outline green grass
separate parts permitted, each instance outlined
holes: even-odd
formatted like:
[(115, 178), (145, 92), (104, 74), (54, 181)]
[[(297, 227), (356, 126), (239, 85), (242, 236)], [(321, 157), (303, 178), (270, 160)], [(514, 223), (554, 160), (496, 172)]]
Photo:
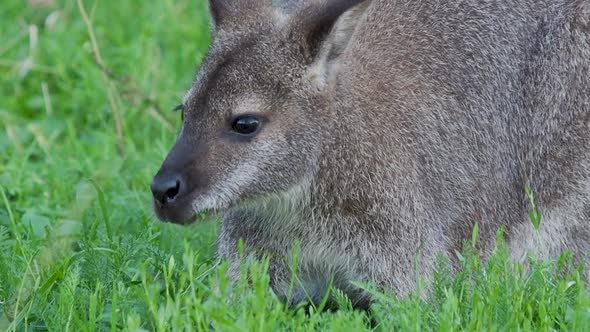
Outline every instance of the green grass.
[[(448, 265), (441, 257), (433, 285), (421, 284), (429, 295), (403, 298), (375, 292), (377, 301), (369, 313), (352, 310), (345, 296), (334, 292), (341, 309), (335, 312), (285, 308), (269, 290), (265, 262), (244, 263), (242, 283), (229, 285), (224, 273), (226, 265), (214, 263), (217, 223), (210, 221), (185, 228), (156, 222), (151, 211), (148, 184), (174, 140), (180, 117), (170, 112), (188, 88), (210, 41), (204, 0), (116, 1), (83, 0), (102, 60), (98, 60), (77, 0), (59, 1), (49, 7), (28, 5), (26, 0), (3, 0), (0, 6), (0, 330), (56, 331), (221, 330), (380, 330), (587, 330), (590, 323), (590, 295), (582, 270), (570, 266), (567, 254), (557, 261), (532, 262), (530, 273), (511, 262), (503, 244), (486, 264), (468, 249), (458, 255), (463, 265), (461, 272), (451, 278)], [(121, 136), (117, 134), (115, 114), (120, 116)]]

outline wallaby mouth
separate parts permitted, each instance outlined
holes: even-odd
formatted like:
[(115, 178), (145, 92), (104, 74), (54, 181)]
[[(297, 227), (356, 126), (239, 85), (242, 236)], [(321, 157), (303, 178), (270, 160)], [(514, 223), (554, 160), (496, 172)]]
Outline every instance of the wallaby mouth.
[(184, 206), (179, 203), (163, 205), (157, 200), (154, 200), (153, 204), (155, 214), (160, 221), (182, 225), (186, 225), (207, 220), (217, 216), (221, 211), (215, 209), (207, 208), (200, 210), (195, 210), (190, 202)]
[(213, 199), (211, 195), (204, 193), (199, 190), (194, 191), (177, 195), (173, 197), (161, 198), (154, 194), (153, 207), (155, 214), (160, 221), (182, 225), (186, 225), (212, 218), (224, 211), (226, 206)]
[(155, 198), (153, 201), (153, 207), (155, 214), (160, 221), (167, 222), (178, 224), (190, 224), (196, 221), (197, 213), (193, 209), (190, 200), (186, 198), (168, 202), (162, 203), (163, 202)]

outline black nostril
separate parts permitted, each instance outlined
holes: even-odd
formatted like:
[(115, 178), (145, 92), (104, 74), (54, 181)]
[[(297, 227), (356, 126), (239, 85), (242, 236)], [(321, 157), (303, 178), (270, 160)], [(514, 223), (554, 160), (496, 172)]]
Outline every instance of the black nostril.
[(179, 179), (175, 178), (164, 178), (156, 177), (152, 182), (150, 187), (153, 195), (154, 199), (161, 204), (165, 204), (175, 199), (178, 195), (180, 191), (181, 187), (181, 183)]
[(171, 200), (172, 199), (174, 199), (177, 195), (179, 191), (180, 187), (180, 183), (179, 180), (177, 180), (175, 181), (175, 185), (174, 187), (167, 190), (165, 194), (166, 197)]

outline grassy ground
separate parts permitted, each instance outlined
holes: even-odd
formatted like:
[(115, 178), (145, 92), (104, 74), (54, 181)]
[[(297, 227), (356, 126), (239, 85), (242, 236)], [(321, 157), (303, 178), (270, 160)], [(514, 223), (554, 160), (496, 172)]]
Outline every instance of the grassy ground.
[[(398, 301), (394, 296), (376, 293), (377, 302), (369, 313), (353, 311), (344, 296), (336, 294), (341, 310), (334, 312), (287, 310), (269, 291), (264, 262), (244, 264), (244, 275), (249, 274), (253, 282), (229, 286), (224, 276), (225, 264), (215, 265), (214, 254), (217, 223), (207, 222), (185, 228), (157, 223), (151, 213), (148, 183), (173, 141), (180, 119), (168, 110), (178, 104), (210, 42), (204, 0), (116, 1), (83, 0), (84, 12), (77, 0), (57, 1), (49, 6), (32, 4), (52, 1), (3, 0), (0, 5), (0, 330), (95, 331), (114, 330), (241, 330), (416, 330), (587, 330), (590, 323), (590, 295), (579, 269), (568, 268), (567, 254), (560, 261), (534, 262), (531, 274), (509, 261), (507, 252), (501, 245), (488, 263), (482, 263), (469, 250), (459, 255), (465, 268), (451, 279), (446, 262), (441, 259), (434, 285), (422, 285), (430, 292), (428, 297), (411, 296)], [(214, 280), (219, 281), (220, 292), (211, 292)]]

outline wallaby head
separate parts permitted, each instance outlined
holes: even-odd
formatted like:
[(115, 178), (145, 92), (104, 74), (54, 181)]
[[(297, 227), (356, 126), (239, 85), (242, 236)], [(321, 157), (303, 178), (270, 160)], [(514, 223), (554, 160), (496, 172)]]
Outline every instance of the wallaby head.
[(151, 185), (155, 200), (155, 211), (160, 219), (182, 223), (192, 221), (196, 213), (207, 210), (221, 211), (240, 203), (290, 189), (301, 184), (312, 176), (314, 166), (334, 124), (330, 96), (339, 62), (345, 50), (356, 21), (362, 12), (361, 0), (210, 0), (210, 9), (213, 20), (213, 43), (192, 87), (182, 103), (183, 125), (177, 141)]

